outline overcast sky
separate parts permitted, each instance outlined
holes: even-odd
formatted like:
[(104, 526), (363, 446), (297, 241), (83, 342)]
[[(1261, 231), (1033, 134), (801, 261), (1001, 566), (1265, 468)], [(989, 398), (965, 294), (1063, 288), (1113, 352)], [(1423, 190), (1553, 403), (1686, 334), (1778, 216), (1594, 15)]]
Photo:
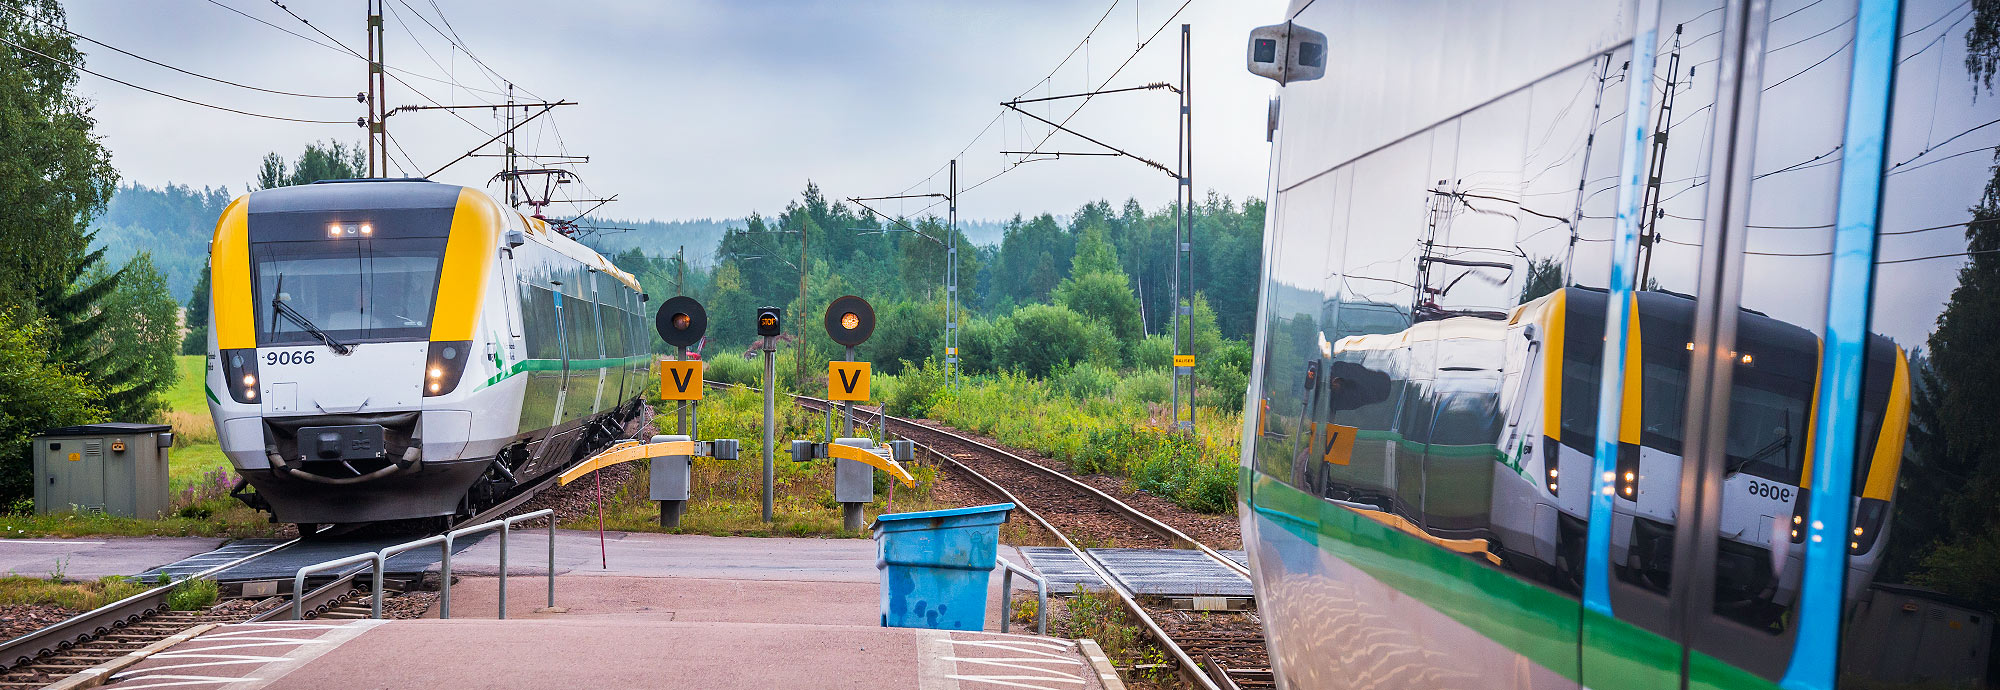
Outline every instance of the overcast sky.
[[(418, 16), (462, 38), (465, 47), (505, 78), (542, 97), (580, 102), (522, 129), (522, 151), (590, 155), (577, 170), (589, 187), (570, 196), (619, 195), (601, 215), (628, 218), (730, 217), (779, 210), (811, 180), (838, 197), (946, 190), (944, 174), (924, 180), (962, 150), (959, 179), (966, 188), (1007, 168), (1000, 150), (1020, 150), (1040, 140), (1048, 127), (1012, 114), (994, 122), (999, 102), (1025, 93), (1062, 95), (1101, 84), (1181, 3), (1162, 0), (1085, 0), (809, 2), (573, 2), (389, 0), (387, 60), (391, 67), (492, 92), (496, 84)], [(124, 181), (226, 186), (240, 194), (268, 150), (294, 156), (308, 140), (365, 141), (354, 120), (365, 112), (351, 95), (365, 89), (365, 62), (230, 12), (231, 8), (326, 42), (268, 0), (91, 1), (67, 3), (72, 30), (128, 51), (201, 74), (284, 92), (349, 96), (344, 100), (271, 95), (186, 76), (80, 41), (93, 71), (192, 99), (265, 114), (349, 124), (299, 124), (239, 115), (182, 103), (86, 75), (81, 86)], [(1195, 186), (1239, 198), (1264, 195), (1269, 149), (1263, 138), (1266, 103), (1274, 85), (1243, 70), (1243, 46), (1249, 28), (1282, 20), (1281, 1), (1195, 0), (1109, 84), (1110, 89), (1176, 79), (1180, 22), (1193, 24)], [(963, 195), (962, 218), (1001, 218), (1017, 212), (1069, 212), (1087, 200), (1135, 196), (1152, 208), (1172, 199), (1171, 178), (1134, 160), (1092, 157), (1030, 163)], [(1174, 166), (1174, 94), (1160, 91), (1109, 95), (1089, 103), (1071, 126), (1139, 155)], [(470, 125), (439, 111), (391, 116), (390, 132), (425, 174), (502, 129), (490, 111), (463, 111)], [(365, 0), (291, 0), (289, 8), (341, 42), (365, 53)], [(454, 104), (491, 102), (496, 97), (404, 73), (400, 77), (432, 98)], [(499, 168), (496, 159), (467, 159), (437, 175), (439, 181), (483, 186)], [(1094, 38), (1045, 84), (1043, 79), (1102, 17)], [(388, 104), (426, 104), (424, 98), (392, 80)], [(1043, 150), (1090, 151), (1090, 144), (1059, 134)], [(1040, 109), (1059, 122), (1072, 100)]]

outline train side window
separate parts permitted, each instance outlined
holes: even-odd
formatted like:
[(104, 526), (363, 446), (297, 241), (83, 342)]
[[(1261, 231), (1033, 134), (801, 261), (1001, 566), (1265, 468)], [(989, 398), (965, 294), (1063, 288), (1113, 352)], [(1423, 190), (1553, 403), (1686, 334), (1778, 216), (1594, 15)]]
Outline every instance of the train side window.
[(562, 358), (562, 346), (558, 323), (559, 318), (554, 293), (548, 289), (532, 285), (522, 285), (521, 290), (527, 352), (527, 356), (532, 359), (558, 360)]
[(591, 301), (579, 298), (565, 298), (562, 312), (568, 358), (573, 361), (596, 359), (601, 356), (594, 312)]
[(1262, 364), (1261, 400), (1256, 401), (1253, 465), (1259, 472), (1290, 484), (1297, 484), (1295, 473), (1303, 474), (1314, 435), (1315, 412), (1310, 407), (1318, 393), (1319, 382), (1311, 377), (1309, 367), (1326, 354), (1327, 342), (1321, 323), (1325, 305), (1320, 290), (1326, 259), (1328, 226), (1332, 219), (1332, 175), (1279, 194), (1286, 205), (1277, 220), (1266, 261), (1268, 279), (1263, 298), (1265, 351)]
[(1839, 675), (1841, 688), (2000, 688), (2000, 633), (1994, 626), (2000, 603), (2000, 452), (1994, 449), (2000, 406), (2000, 252), (2000, 161), (1988, 152), (2000, 139), (1991, 124), (2000, 118), (2000, 91), (1990, 77), (1997, 58), (1987, 28), (2000, 21), (2000, 7), (1935, 0), (1904, 1), (1883, 186), (1868, 343), (1858, 415)]

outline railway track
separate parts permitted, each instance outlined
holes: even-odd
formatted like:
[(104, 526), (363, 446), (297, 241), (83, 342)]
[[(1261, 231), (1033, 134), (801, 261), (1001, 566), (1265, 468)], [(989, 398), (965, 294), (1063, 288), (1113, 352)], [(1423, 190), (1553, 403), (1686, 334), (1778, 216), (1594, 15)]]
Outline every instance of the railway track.
[[(267, 598), (243, 610), (224, 613), (170, 611), (167, 600), (175, 585), (165, 584), (0, 644), (0, 690), (39, 688), (201, 625), (254, 622), (286, 618), (291, 607), (273, 604), (290, 601), (284, 596)], [(361, 594), (365, 594), (366, 570), (356, 565), (302, 595), (306, 617), (351, 617)], [(524, 504), (553, 483), (556, 473), (550, 473), (522, 492), (462, 522), (476, 524), (500, 517)], [(296, 538), (183, 578), (215, 578), (228, 570), (302, 542)], [(334, 534), (341, 528), (326, 528), (320, 534)], [(370, 610), (362, 603), (358, 609), (364, 616)]]
[[(1004, 449), (957, 432), (859, 407), (855, 408), (856, 421), (904, 438), (994, 495), (1014, 504), (1058, 544), (1068, 549), (1106, 585), (1156, 645), (1174, 662), (1175, 670), (1193, 687), (1215, 690), (1276, 687), (1259, 626), (1241, 613), (1209, 612), (1194, 614), (1133, 592), (1121, 584), (1095, 555), (1079, 543), (1147, 548), (1179, 548), (1195, 550), (1248, 579), (1249, 569), (1173, 526), (1071, 476)], [(828, 400), (793, 394), (796, 404), (823, 413), (834, 408)]]

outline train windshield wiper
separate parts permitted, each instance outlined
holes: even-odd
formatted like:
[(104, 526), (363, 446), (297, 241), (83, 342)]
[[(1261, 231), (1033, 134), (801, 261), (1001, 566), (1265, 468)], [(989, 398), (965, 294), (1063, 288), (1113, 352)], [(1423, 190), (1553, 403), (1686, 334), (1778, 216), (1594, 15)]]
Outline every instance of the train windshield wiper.
[(1759, 461), (1780, 451), (1789, 451), (1793, 438), (1790, 425), (1790, 410), (1786, 409), (1784, 419), (1784, 434), (1751, 455), (1740, 460), (1732, 460), (1725, 469), (1725, 475), (1732, 475), (1742, 471), (1748, 465)]
[(339, 342), (312, 323), (308, 318), (286, 303), (282, 285), (284, 277), (282, 273), (278, 275), (272, 306), (274, 316), (284, 316), (333, 350), (336, 354), (345, 355), (352, 353), (352, 346)]

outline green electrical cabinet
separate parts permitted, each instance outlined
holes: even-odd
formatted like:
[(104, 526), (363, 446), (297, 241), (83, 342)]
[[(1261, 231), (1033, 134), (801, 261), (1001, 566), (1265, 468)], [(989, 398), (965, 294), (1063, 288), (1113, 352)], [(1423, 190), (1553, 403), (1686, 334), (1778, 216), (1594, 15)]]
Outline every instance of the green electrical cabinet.
[(150, 519), (158, 517), (169, 508), (168, 464), (173, 435), (168, 424), (104, 423), (51, 429), (32, 440), (35, 508), (38, 514), (77, 511)]

